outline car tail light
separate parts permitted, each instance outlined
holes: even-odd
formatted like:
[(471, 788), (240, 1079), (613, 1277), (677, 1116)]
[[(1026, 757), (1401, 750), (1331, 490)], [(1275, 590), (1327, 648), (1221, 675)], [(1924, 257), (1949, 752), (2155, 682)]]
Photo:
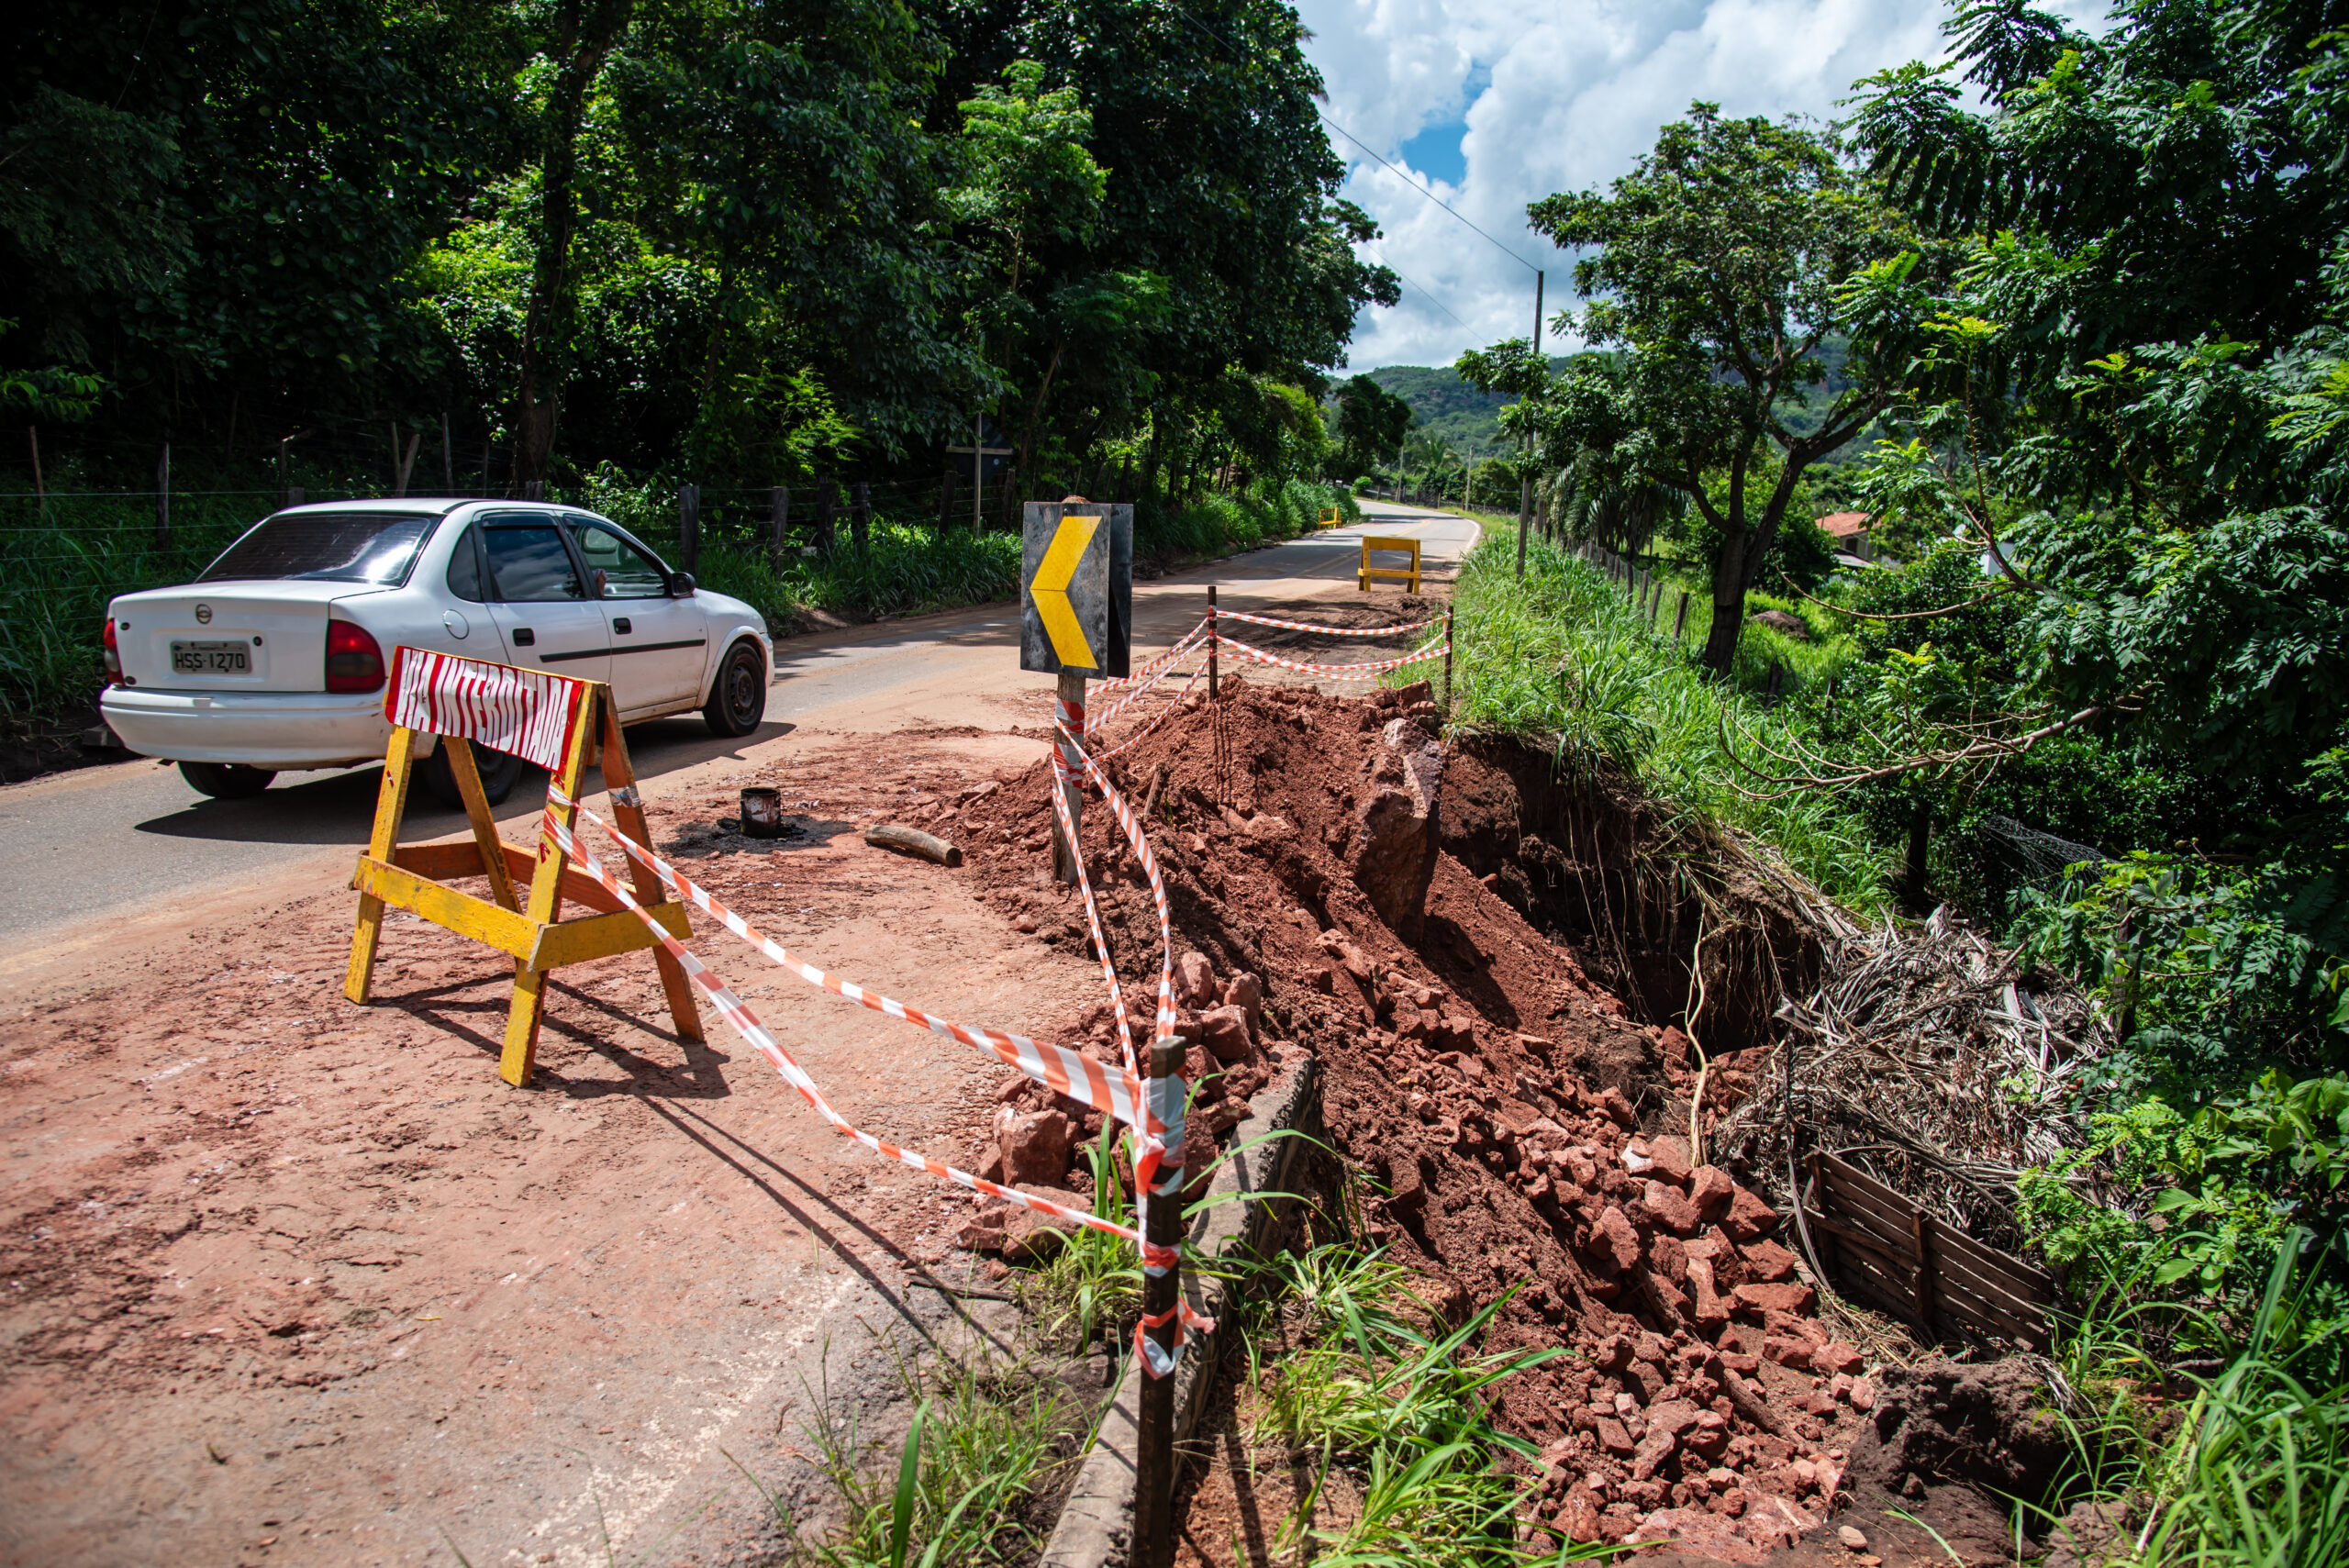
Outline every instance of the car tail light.
[(329, 619), (327, 643), (326, 690), (331, 694), (365, 694), (382, 689), (385, 680), (384, 662), (380, 645), (371, 633), (354, 623)]
[(124, 683), (116, 621), (109, 616), (105, 622), (102, 636), (102, 668), (104, 678), (103, 684), (107, 686)]

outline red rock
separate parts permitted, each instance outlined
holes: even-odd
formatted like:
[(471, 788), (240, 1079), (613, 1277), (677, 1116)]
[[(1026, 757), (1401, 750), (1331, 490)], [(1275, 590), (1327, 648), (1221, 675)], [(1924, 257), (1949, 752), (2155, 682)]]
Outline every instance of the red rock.
[(1246, 1060), (1250, 1050), (1250, 1033), (1245, 1013), (1238, 1006), (1222, 1006), (1207, 1009), (1199, 1015), (1202, 1041), (1218, 1062), (1228, 1065)]
[[(1069, 1233), (1079, 1228), (1076, 1221), (1046, 1215), (1029, 1208), (1016, 1207), (1002, 1220), (1004, 1239), (1000, 1251), (1007, 1262), (1034, 1263), (1049, 1261), (1064, 1244)], [(1073, 1209), (1089, 1212), (1089, 1201), (1078, 1194), (1039, 1183), (1028, 1189), (1035, 1195)]]
[(1708, 1225), (1719, 1222), (1731, 1212), (1734, 1201), (1735, 1184), (1727, 1173), (1708, 1163), (1692, 1173), (1688, 1187), (1689, 1199)]
[(1876, 1394), (1872, 1383), (1865, 1378), (1854, 1379), (1849, 1396), (1850, 1402), (1855, 1409), (1865, 1412), (1872, 1410), (1876, 1401)]
[(1586, 1543), (1600, 1540), (1602, 1513), (1600, 1506), (1586, 1483), (1576, 1482), (1569, 1488), (1564, 1500), (1553, 1517), (1552, 1525), (1569, 1542)]
[(1023, 1113), (1007, 1106), (997, 1112), (996, 1129), (1008, 1185), (1058, 1184), (1068, 1172), (1074, 1131), (1066, 1117), (1057, 1109)]
[(1864, 1359), (1856, 1348), (1844, 1341), (1833, 1340), (1814, 1353), (1811, 1359), (1814, 1368), (1826, 1373), (1848, 1374), (1854, 1373), (1864, 1364)]
[(1655, 1236), (1650, 1240), (1647, 1250), (1648, 1260), (1656, 1272), (1675, 1285), (1686, 1286), (1689, 1254), (1685, 1244), (1676, 1237), (1667, 1234)]
[(1436, 1039), (1440, 1024), (1439, 1016), (1432, 1011), (1406, 1006), (1398, 1009), (1397, 1031), (1398, 1039), (1420, 1044), (1429, 1044)]
[(1812, 1348), (1808, 1341), (1798, 1338), (1773, 1336), (1765, 1340), (1762, 1354), (1764, 1358), (1778, 1364), (1799, 1369), (1808, 1369), (1811, 1363)]
[(1667, 1026), (1663, 1031), (1658, 1041), (1659, 1048), (1667, 1064), (1675, 1068), (1687, 1069), (1689, 1060), (1689, 1040), (1686, 1034), (1676, 1027)]
[(1653, 1163), (1653, 1177), (1684, 1185), (1689, 1179), (1692, 1170), (1687, 1145), (1684, 1140), (1675, 1137), (1663, 1137), (1652, 1140), (1648, 1153)]
[(1731, 1305), (1717, 1292), (1713, 1278), (1712, 1264), (1709, 1259), (1691, 1257), (1687, 1262), (1687, 1280), (1694, 1303), (1691, 1317), (1699, 1327), (1709, 1329), (1720, 1328), (1731, 1319)]
[(1621, 1273), (1637, 1263), (1642, 1253), (1638, 1234), (1620, 1207), (1608, 1206), (1591, 1230), (1590, 1245), (1603, 1272), (1611, 1274)]
[(1620, 1128), (1630, 1129), (1636, 1124), (1636, 1115), (1629, 1101), (1619, 1088), (1609, 1087), (1597, 1096), (1597, 1106)]
[(1761, 1283), (1774, 1283), (1793, 1277), (1797, 1262), (1795, 1254), (1773, 1241), (1763, 1240), (1751, 1243), (1741, 1251), (1751, 1280)]
[(1646, 1184), (1642, 1198), (1643, 1205), (1657, 1222), (1676, 1234), (1686, 1236), (1697, 1230), (1700, 1223), (1698, 1212), (1677, 1187), (1651, 1179)]
[(1638, 1445), (1633, 1442), (1622, 1423), (1614, 1418), (1603, 1416), (1598, 1418), (1596, 1434), (1602, 1449), (1609, 1453), (1622, 1457), (1630, 1456), (1637, 1451)]
[(1389, 1191), (1388, 1207), (1398, 1213), (1416, 1214), (1424, 1207), (1426, 1193), (1417, 1158), (1406, 1150), (1388, 1151), (1386, 1168)]
[(1745, 1260), (1724, 1230), (1715, 1224), (1703, 1239), (1712, 1244), (1711, 1258), (1714, 1263), (1717, 1285), (1725, 1292), (1748, 1281), (1752, 1274)]
[(1722, 1223), (1731, 1238), (1741, 1242), (1750, 1241), (1768, 1234), (1778, 1224), (1780, 1217), (1756, 1195), (1742, 1186), (1735, 1189), (1732, 1205)]
[(1235, 974), (1222, 985), (1219, 995), (1223, 1006), (1239, 1006), (1246, 1016), (1251, 1040), (1259, 1037), (1264, 990), (1263, 983), (1255, 973), (1244, 971)]
[(1664, 1400), (1653, 1405), (1646, 1411), (1647, 1431), (1638, 1447), (1630, 1471), (1633, 1481), (1647, 1481), (1677, 1447), (1681, 1435), (1698, 1424), (1699, 1413), (1696, 1406), (1686, 1400)]
[(1464, 1049), (1474, 1048), (1474, 1017), (1468, 1013), (1454, 1011), (1444, 1013), (1441, 1016), (1439, 1027), (1442, 1034), (1450, 1044)]
[(952, 1233), (952, 1240), (954, 1245), (974, 1251), (999, 1251), (1005, 1242), (1005, 1231), (999, 1216), (991, 1219), (980, 1217), (966, 1220)]
[(1193, 951), (1185, 952), (1176, 960), (1173, 984), (1174, 1000), (1179, 1007), (1202, 1008), (1213, 1005), (1217, 999), (1217, 987), (1212, 967), (1204, 955)]
[(1809, 1312), (1815, 1301), (1815, 1294), (1810, 1287), (1797, 1282), (1776, 1284), (1748, 1284), (1737, 1287), (1732, 1294), (1736, 1309), (1758, 1314), (1773, 1311), (1798, 1314)]

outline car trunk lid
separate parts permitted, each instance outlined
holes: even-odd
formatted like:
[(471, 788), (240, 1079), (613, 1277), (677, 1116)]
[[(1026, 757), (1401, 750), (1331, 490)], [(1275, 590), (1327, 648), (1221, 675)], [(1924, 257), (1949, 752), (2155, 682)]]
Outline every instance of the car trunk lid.
[(143, 689), (235, 692), (317, 692), (325, 690), (327, 628), (332, 606), (384, 591), (371, 585), (334, 581), (288, 580), (185, 585), (121, 595), (110, 604), (125, 684)]

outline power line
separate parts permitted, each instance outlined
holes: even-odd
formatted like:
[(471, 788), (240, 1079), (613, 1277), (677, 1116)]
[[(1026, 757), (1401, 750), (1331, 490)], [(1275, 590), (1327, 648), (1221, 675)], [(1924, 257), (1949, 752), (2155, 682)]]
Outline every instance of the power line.
[(1466, 330), (1474, 330), (1464, 319), (1460, 317), (1441, 301), (1432, 291), (1418, 284), (1388, 261), (1380, 259), (1377, 263), (1394, 272), (1399, 279), (1426, 297), (1441, 310)]
[(1326, 114), (1317, 110), (1319, 117), (1324, 123), (1352, 142), (1382, 166), (1401, 178), (1406, 185), (1445, 211), (1508, 256), (1538, 273), (1543, 270), (1517, 253), (1436, 196), (1426, 187), (1410, 179), (1408, 173), (1383, 157)]
[[(1387, 161), (1324, 112), (1317, 109), (1317, 115), (1322, 122), (1354, 144), (1377, 162), (1402, 178), (1408, 186), (1439, 206), (1508, 255), (1539, 274), (1542, 269), (1529, 261), (1436, 196), (1431, 191), (1412, 181), (1405, 172)], [(1218, 35), (1179, 5), (1170, 4), (1169, 7), (1219, 46), (1236, 52), (1236, 47)]]

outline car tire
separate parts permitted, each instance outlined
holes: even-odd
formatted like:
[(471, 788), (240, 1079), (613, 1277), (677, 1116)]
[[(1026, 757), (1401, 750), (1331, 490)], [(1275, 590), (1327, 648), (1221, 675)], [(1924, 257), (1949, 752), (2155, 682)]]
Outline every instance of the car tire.
[[(526, 764), (520, 757), (476, 745), (474, 754), (486, 802), (493, 806), (503, 803), (517, 786)], [(450, 809), (463, 810), (464, 803), (453, 774), (445, 743), (437, 747), (432, 754), (417, 766), (416, 776), (434, 801)]]
[(275, 772), (245, 765), (191, 762), (181, 762), (178, 767), (187, 784), (203, 795), (218, 799), (243, 799), (257, 795), (264, 791), (276, 776)]
[(764, 717), (767, 685), (766, 670), (758, 646), (746, 639), (732, 644), (722, 660), (707, 702), (701, 711), (712, 733), (729, 740), (752, 733)]

